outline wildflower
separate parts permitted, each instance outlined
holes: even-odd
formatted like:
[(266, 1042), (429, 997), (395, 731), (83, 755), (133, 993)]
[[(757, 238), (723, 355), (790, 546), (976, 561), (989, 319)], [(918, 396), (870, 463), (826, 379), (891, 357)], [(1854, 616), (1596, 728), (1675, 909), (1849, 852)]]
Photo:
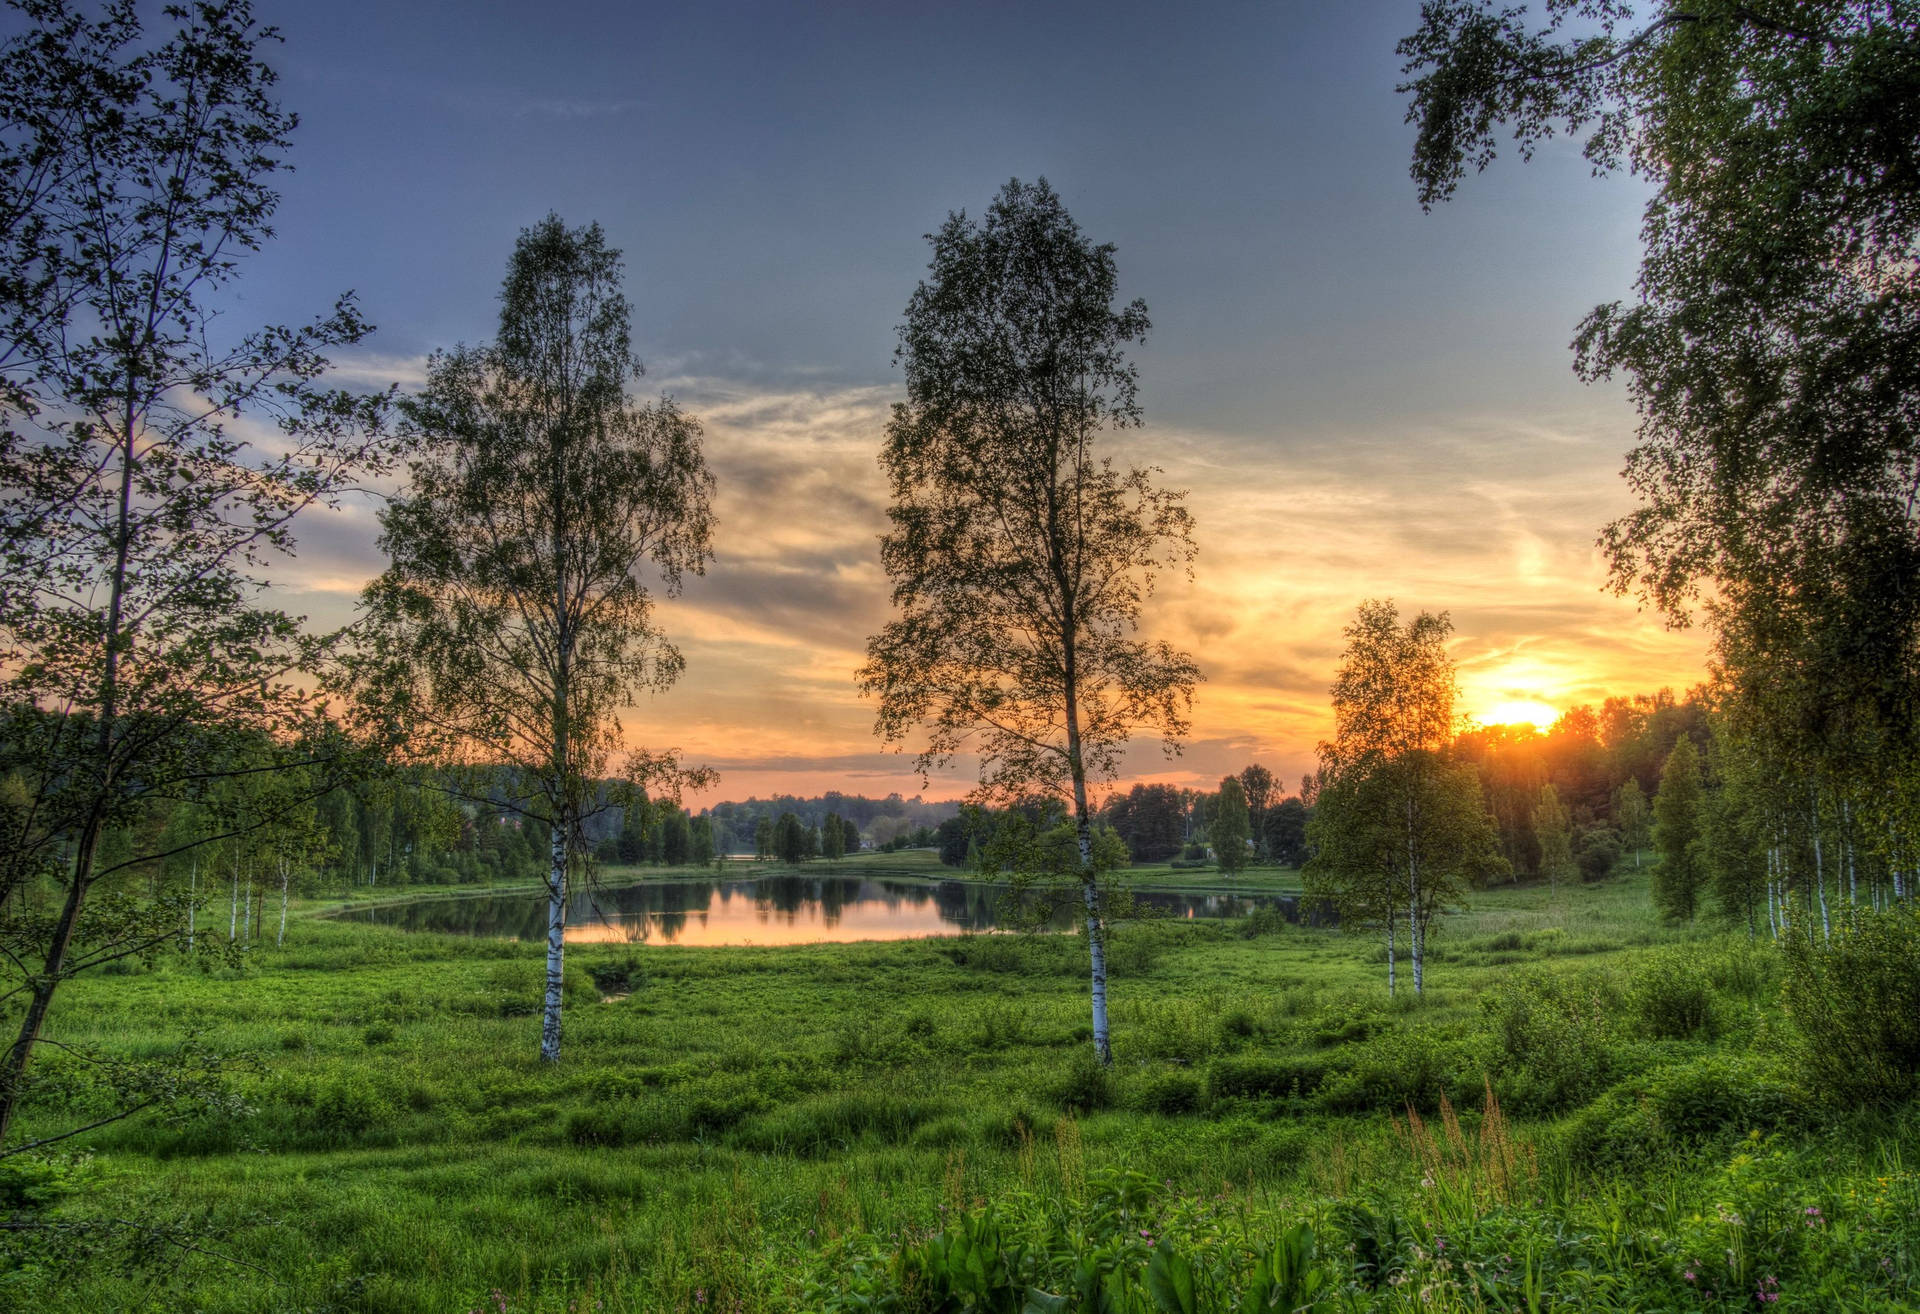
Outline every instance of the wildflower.
[(1693, 1270), (1689, 1269), (1684, 1272), (1684, 1279), (1692, 1284), (1696, 1279), (1696, 1275)]
[(1139, 1229), (1139, 1236), (1144, 1240), (1152, 1240), (1148, 1229)]

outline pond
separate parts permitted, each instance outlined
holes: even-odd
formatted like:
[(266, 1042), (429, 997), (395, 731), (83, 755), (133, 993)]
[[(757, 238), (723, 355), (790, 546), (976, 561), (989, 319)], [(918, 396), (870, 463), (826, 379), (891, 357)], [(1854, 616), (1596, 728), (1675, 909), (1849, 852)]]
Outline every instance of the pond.
[[(707, 880), (649, 882), (576, 893), (567, 907), (567, 941), (698, 946), (771, 945), (910, 939), (998, 929), (1002, 923), (1004, 888), (973, 883), (825, 875), (779, 875)], [(547, 923), (547, 897), (540, 893), (478, 895), (355, 909), (338, 916), (408, 930), (543, 941)], [(1290, 921), (1298, 918), (1298, 896), (1265, 894), (1237, 895), (1138, 891), (1136, 901), (1169, 917), (1237, 917), (1262, 907), (1279, 907)], [(1053, 918), (1054, 929), (1065, 930), (1076, 924), (1075, 910), (1062, 907)]]

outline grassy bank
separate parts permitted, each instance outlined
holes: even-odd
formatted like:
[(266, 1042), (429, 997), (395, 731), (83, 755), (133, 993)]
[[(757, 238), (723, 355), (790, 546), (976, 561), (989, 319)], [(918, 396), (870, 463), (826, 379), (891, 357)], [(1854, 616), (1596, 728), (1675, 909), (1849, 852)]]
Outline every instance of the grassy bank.
[[(167, 962), (70, 986), (47, 1033), (63, 1043), (139, 1052), (188, 1034), (255, 1059), (236, 1079), (252, 1112), (105, 1128), (10, 1188), (58, 1198), (57, 1216), (176, 1220), (218, 1254), (178, 1254), (135, 1275), (31, 1262), (0, 1277), (0, 1308), (442, 1311), (969, 1308), (1020, 1308), (1029, 1290), (1066, 1296), (1085, 1269), (1113, 1308), (1156, 1309), (1188, 1289), (1193, 1309), (1232, 1309), (1290, 1234), (1333, 1309), (1903, 1309), (1920, 1299), (1920, 1183), (1911, 1170), (1920, 1135), (1912, 1116), (1835, 1112), (1793, 1082), (1774, 952), (1733, 937), (1657, 926), (1642, 881), (1626, 877), (1594, 888), (1486, 892), (1436, 940), (1426, 999), (1389, 998), (1373, 942), (1264, 922), (1144, 924), (1115, 933), (1115, 1069), (1088, 1064), (1083, 944), (1068, 935), (739, 949), (570, 948), (565, 1061), (537, 1063), (539, 948), (331, 922), (305, 904), (283, 949), (255, 948), (240, 967), (202, 971)], [(42, 1062), (69, 1077), (34, 1116), (48, 1130), (89, 1105), (85, 1068), (50, 1046)], [(977, 1292), (943, 1269), (958, 1243), (988, 1255)]]

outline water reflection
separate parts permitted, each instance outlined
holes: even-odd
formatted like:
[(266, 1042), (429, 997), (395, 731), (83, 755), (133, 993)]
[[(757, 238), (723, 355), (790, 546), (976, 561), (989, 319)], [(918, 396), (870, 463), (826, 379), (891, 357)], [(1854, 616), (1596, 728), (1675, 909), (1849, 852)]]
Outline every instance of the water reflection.
[[(973, 882), (892, 880), (846, 876), (792, 874), (718, 880), (652, 882), (577, 893), (567, 907), (567, 941), (699, 946), (770, 945), (909, 939), (997, 929), (1003, 921), (1005, 889)], [(480, 895), (355, 910), (342, 916), (403, 929), (514, 939), (545, 939), (547, 907), (544, 895)], [(1279, 907), (1291, 921), (1298, 916), (1295, 896), (1136, 892), (1135, 901), (1173, 917), (1237, 917), (1261, 907)], [(1055, 930), (1073, 926), (1075, 911), (1062, 907), (1052, 920)]]

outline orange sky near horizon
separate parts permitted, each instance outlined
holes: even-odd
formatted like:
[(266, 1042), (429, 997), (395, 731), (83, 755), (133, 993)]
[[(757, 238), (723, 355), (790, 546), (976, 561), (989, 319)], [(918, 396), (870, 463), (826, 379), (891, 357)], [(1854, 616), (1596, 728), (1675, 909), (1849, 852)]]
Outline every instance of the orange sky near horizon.
[[(1587, 410), (1530, 419), (1488, 414), (1382, 440), (1341, 432), (1275, 435), (1180, 432), (1151, 424), (1114, 440), (1124, 458), (1161, 467), (1165, 484), (1186, 489), (1200, 551), (1193, 579), (1166, 579), (1152, 606), (1147, 629), (1194, 652), (1204, 673), (1183, 755), (1168, 760), (1153, 742), (1131, 746), (1122, 778), (1212, 788), (1224, 774), (1260, 760), (1291, 786), (1314, 765), (1314, 745), (1330, 731), (1329, 688), (1343, 643), (1341, 632), (1361, 598), (1393, 597), (1405, 616), (1422, 609), (1451, 613), (1463, 714), (1484, 722), (1545, 717), (1610, 694), (1684, 688), (1704, 678), (1704, 639), (1698, 630), (1677, 631), (1606, 591), (1595, 533), (1632, 503), (1616, 472), (1632, 436), (1632, 415), (1617, 398), (1596, 392)], [(920, 784), (907, 753), (891, 753), (872, 735), (873, 712), (854, 686), (866, 639), (890, 614), (875, 540), (884, 527), (885, 488), (876, 460), (892, 390), (769, 391), (709, 378), (679, 378), (665, 384), (701, 422), (718, 485), (715, 561), (658, 615), (688, 661), (680, 684), (625, 715), (629, 745), (680, 748), (688, 761), (717, 767), (719, 784), (687, 800), (695, 806), (772, 793), (960, 796), (974, 783), (966, 761)], [(335, 552), (302, 553), (299, 584), (328, 597), (315, 611), (340, 611), (378, 564), (369, 509), (358, 508), (326, 535)]]

